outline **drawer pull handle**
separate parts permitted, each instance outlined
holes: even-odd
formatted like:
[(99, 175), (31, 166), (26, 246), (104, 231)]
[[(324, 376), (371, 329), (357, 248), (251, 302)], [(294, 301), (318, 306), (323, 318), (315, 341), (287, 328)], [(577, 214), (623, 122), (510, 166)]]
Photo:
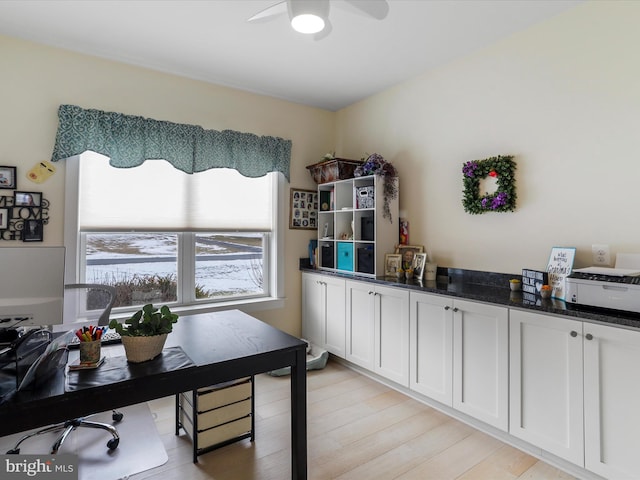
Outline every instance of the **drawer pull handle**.
[(593, 339), (593, 335), (589, 333), (585, 335), (585, 337), (587, 340), (591, 340)]
[(447, 311), (451, 309), (452, 308), (448, 305), (446, 305), (445, 307), (444, 305), (444, 310)]
[(570, 333), (571, 337), (575, 337), (579, 334), (575, 331), (571, 331)]
[(454, 307), (453, 310), (453, 312), (457, 312), (460, 310), (456, 307)]

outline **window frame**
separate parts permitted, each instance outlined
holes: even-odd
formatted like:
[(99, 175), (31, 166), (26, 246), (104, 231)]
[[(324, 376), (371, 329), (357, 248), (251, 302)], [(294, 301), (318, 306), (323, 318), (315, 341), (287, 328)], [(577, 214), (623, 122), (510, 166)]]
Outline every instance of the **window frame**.
[[(222, 310), (237, 309), (248, 311), (282, 308), (284, 304), (284, 261), (279, 261), (284, 255), (284, 237), (285, 180), (283, 174), (275, 173), (275, 180), (272, 184), (273, 191), (272, 200), (273, 230), (267, 234), (268, 238), (265, 254), (264, 277), (267, 283), (265, 296), (232, 298), (214, 301), (201, 300), (185, 303), (182, 288), (195, 287), (195, 243), (184, 239), (194, 239), (197, 232), (178, 232), (178, 275), (187, 275), (190, 280), (179, 285), (178, 302), (171, 310), (181, 314), (202, 313)], [(65, 283), (78, 283), (83, 280), (83, 273), (86, 267), (85, 260), (86, 243), (85, 236), (80, 232), (78, 218), (79, 194), (79, 164), (82, 155), (66, 158), (66, 178), (64, 218), (64, 244), (66, 248), (65, 275)], [(124, 317), (139, 308), (139, 306), (113, 308), (112, 317)], [(183, 261), (184, 258), (192, 258), (190, 262)]]

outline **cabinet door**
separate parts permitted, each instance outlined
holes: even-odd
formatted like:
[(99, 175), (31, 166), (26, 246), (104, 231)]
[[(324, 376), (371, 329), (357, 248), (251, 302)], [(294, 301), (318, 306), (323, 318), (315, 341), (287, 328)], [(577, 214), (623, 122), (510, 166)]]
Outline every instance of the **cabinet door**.
[(541, 448), (580, 466), (584, 465), (583, 440), (583, 395), (582, 322), (574, 320), (515, 310), (510, 310), (510, 433)]
[(452, 300), (446, 297), (415, 292), (410, 292), (410, 385), (411, 389), (448, 406), (452, 406), (453, 352), (453, 323)]
[(345, 298), (345, 280), (327, 276), (328, 277), (324, 277), (325, 303), (324, 334), (324, 346), (329, 352), (345, 359), (346, 331)]
[(325, 314), (325, 300), (323, 281), (325, 276), (314, 274), (302, 273), (302, 311), (303, 315), (302, 322), (302, 333), (304, 338), (315, 345), (321, 346), (323, 343), (323, 326)]
[(584, 402), (585, 424), (585, 467), (590, 470), (604, 477), (614, 479), (640, 479), (640, 456), (638, 452), (638, 434), (640, 427), (640, 332), (620, 328), (584, 323)]
[(347, 344), (346, 359), (358, 365), (373, 371), (375, 363), (374, 358), (374, 329), (375, 323), (374, 300), (375, 289), (373, 285), (366, 282), (346, 281), (346, 296), (347, 334), (346, 338)]
[(375, 372), (405, 387), (409, 387), (409, 291), (400, 289), (377, 286), (374, 293), (375, 327), (374, 343), (375, 347)]
[(508, 312), (506, 308), (471, 302), (456, 300), (454, 304), (454, 361), (453, 406), (458, 410), (491, 425), (506, 431), (508, 426)]

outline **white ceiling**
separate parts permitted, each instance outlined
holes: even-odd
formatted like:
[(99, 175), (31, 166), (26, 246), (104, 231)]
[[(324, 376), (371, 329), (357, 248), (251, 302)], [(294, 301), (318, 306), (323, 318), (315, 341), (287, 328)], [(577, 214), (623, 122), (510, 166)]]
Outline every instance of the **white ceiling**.
[(270, 96), (329, 110), (337, 110), (418, 74), (473, 52), (579, 4), (584, 0), (389, 0), (390, 9), (387, 18), (381, 21), (360, 14), (342, 0), (331, 0), (330, 19), (333, 25), (333, 32), (320, 42), (290, 29), (286, 15), (257, 23), (247, 23), (247, 19), (257, 12), (274, 4), (276, 0), (3, 0), (0, 4), (0, 34), (21, 38)]

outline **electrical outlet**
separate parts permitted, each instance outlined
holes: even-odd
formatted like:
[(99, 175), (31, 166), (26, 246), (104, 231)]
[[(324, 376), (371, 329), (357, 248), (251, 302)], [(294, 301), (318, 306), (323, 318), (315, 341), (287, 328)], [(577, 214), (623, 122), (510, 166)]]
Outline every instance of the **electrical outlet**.
[(607, 244), (593, 244), (592, 247), (593, 264), (597, 266), (611, 266), (610, 246)]

